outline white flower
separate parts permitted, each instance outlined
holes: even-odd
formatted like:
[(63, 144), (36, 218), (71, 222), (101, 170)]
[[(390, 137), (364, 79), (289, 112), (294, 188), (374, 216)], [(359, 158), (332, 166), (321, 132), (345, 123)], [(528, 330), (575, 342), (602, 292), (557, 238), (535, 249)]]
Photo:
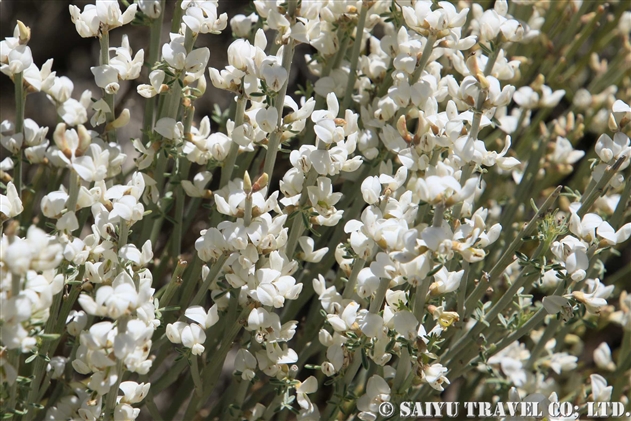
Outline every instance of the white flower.
[(0, 219), (4, 220), (5, 219), (12, 218), (20, 214), (23, 210), (22, 202), (13, 182), (9, 182), (7, 185), (6, 196), (1, 194), (0, 195)]
[(119, 387), (122, 392), (123, 390), (124, 396), (121, 398), (121, 402), (132, 404), (141, 402), (147, 395), (149, 391), (150, 387), (150, 383), (137, 383), (133, 381), (126, 381), (120, 383)]
[(34, 225), (30, 225), (27, 231), (26, 238), (16, 238), (7, 248), (3, 243), (3, 259), (9, 271), (15, 274), (25, 275), (29, 269), (37, 271), (42, 271), (56, 268), (61, 261), (63, 249), (55, 237), (50, 236)]
[(235, 365), (234, 367), (236, 371), (241, 373), (241, 378), (245, 381), (250, 381), (256, 376), (255, 372), (257, 365), (257, 361), (255, 357), (246, 349), (239, 349), (236, 354), (235, 359)]
[(187, 194), (191, 197), (197, 197), (208, 198), (210, 195), (210, 191), (205, 188), (212, 178), (212, 173), (208, 171), (203, 171), (195, 175), (193, 182), (186, 180), (181, 181), (182, 186)]
[(585, 155), (584, 151), (574, 149), (570, 141), (564, 137), (558, 136), (555, 144), (555, 148), (551, 158), (553, 162), (570, 165), (575, 163), (579, 160)]
[(138, 78), (144, 61), (144, 51), (141, 49), (137, 51), (136, 55), (132, 58), (132, 52), (127, 35), (123, 35), (122, 40), (121, 47), (115, 49), (116, 55), (115, 57), (111, 58), (109, 64), (117, 70), (120, 79), (125, 80), (132, 80)]
[(195, 324), (190, 324), (183, 328), (181, 334), (181, 338), (182, 344), (186, 347), (191, 349), (193, 355), (200, 355), (204, 352), (205, 348), (203, 345), (206, 339), (206, 334), (199, 325)]
[(313, 238), (305, 236), (303, 236), (298, 239), (299, 244), (303, 251), (301, 255), (302, 260), (313, 263), (319, 263), (326, 254), (330, 248), (325, 247), (318, 250), (314, 250), (315, 242)]
[(603, 342), (594, 350), (593, 355), (594, 361), (598, 368), (608, 371), (613, 372), (616, 370), (616, 365), (612, 359), (611, 350), (609, 346), (606, 342)]
[(397, 332), (404, 337), (409, 340), (414, 340), (417, 336), (417, 327), (419, 323), (414, 314), (409, 311), (402, 310), (395, 313), (391, 319), (392, 325)]
[(296, 388), (296, 393), (297, 401), (302, 410), (313, 411), (317, 411), (317, 407), (313, 405), (307, 395), (311, 394), (316, 392), (318, 388), (318, 380), (313, 376), (311, 376), (304, 381), (300, 383)]
[(461, 280), (464, 274), (464, 270), (456, 272), (448, 272), (446, 268), (442, 267), (434, 276), (435, 282), (430, 285), (430, 293), (433, 295), (444, 294), (455, 291), (459, 288)]
[(185, 316), (190, 319), (196, 322), (205, 329), (207, 329), (215, 324), (219, 321), (218, 308), (216, 303), (209, 309), (207, 313), (202, 306), (192, 306), (188, 308), (185, 312)]
[(8, 65), (3, 63), (0, 67), (0, 71), (8, 76), (13, 77), (15, 74), (22, 73), (26, 70), (33, 64), (33, 60), (31, 50), (27, 45), (18, 45), (9, 52), (7, 56)]
[(217, 13), (217, 4), (211, 1), (203, 1), (194, 6), (185, 7), (184, 3), (181, 8), (186, 9), (185, 15), (182, 18), (183, 22), (189, 27), (194, 34), (203, 33), (203, 34), (208, 33), (217, 34), (227, 27), (227, 14), (223, 13), (218, 18)]
[(590, 378), (592, 389), (592, 398), (594, 402), (609, 402), (611, 399), (611, 395), (613, 390), (613, 386), (608, 386), (605, 378), (600, 375), (596, 374), (591, 374)]
[[(607, 134), (602, 134), (597, 141), (595, 149), (597, 154), (603, 162), (608, 163), (615, 159), (618, 159), (623, 156), (627, 156), (631, 155), (631, 148), (630, 144), (631, 142), (628, 136), (621, 132), (617, 132), (614, 135), (613, 141)], [(623, 170), (622, 166), (619, 170)]]
[(156, 18), (160, 17), (161, 12), (162, 12), (159, 0), (137, 0), (137, 4), (142, 12), (152, 19), (156, 19)]
[(114, 410), (114, 421), (133, 421), (137, 418), (140, 413), (140, 408), (135, 408), (128, 404), (123, 403), (117, 405)]
[(210, 53), (209, 49), (205, 47), (196, 49), (187, 54), (184, 44), (184, 36), (175, 34), (171, 34), (171, 42), (163, 45), (162, 54), (165, 61), (176, 70), (185, 71), (187, 76), (184, 83), (189, 83), (197, 79), (202, 76), (210, 57)]
[(141, 267), (145, 266), (150, 263), (153, 257), (152, 245), (150, 240), (147, 240), (143, 245), (141, 251), (133, 244), (127, 244), (120, 248), (119, 253), (118, 252), (120, 258), (132, 262), (137, 266)]
[(334, 206), (342, 197), (342, 193), (339, 192), (333, 193), (331, 179), (324, 177), (318, 177), (316, 186), (308, 186), (307, 190), (311, 204), (320, 215), (328, 216), (337, 211)]
[(368, 380), (366, 384), (366, 391), (364, 395), (360, 396), (357, 402), (357, 408), (361, 411), (358, 418), (362, 420), (369, 420), (374, 421), (377, 417), (381, 403), (390, 401), (391, 390), (387, 382), (380, 375), (373, 375)]
[(163, 83), (165, 78), (165, 74), (163, 70), (153, 70), (149, 75), (150, 84), (144, 84), (138, 85), (137, 90), (138, 94), (146, 98), (150, 98), (161, 93), (165, 92), (169, 89), (167, 85)]
[(107, 285), (101, 286), (96, 292), (96, 301), (86, 294), (82, 294), (79, 298), (79, 302), (84, 310), (89, 314), (93, 315), (109, 317), (113, 319), (117, 319), (123, 315), (134, 310), (139, 303), (139, 296), (133, 281), (129, 275), (125, 272), (121, 272), (114, 280), (111, 286)]
[(248, 16), (241, 14), (236, 15), (230, 19), (230, 24), (233, 34), (237, 36), (237, 37), (246, 38), (249, 36), (252, 27), (258, 20), (258, 15), (253, 13)]
[(106, 30), (112, 29), (126, 24), (132, 21), (135, 15), (137, 8), (137, 4), (131, 4), (122, 14), (118, 1), (102, 0), (96, 0), (96, 5), (86, 5), (82, 13), (77, 6), (71, 5), (69, 7), (72, 21), (75, 25), (77, 31), (81, 37), (86, 38), (99, 36), (100, 26), (102, 24), (106, 25)]
[(277, 128), (278, 122), (278, 112), (276, 108), (271, 106), (267, 108), (260, 108), (256, 114), (256, 121), (258, 125), (263, 131), (267, 133), (271, 133)]
[(119, 90), (120, 86), (118, 82), (119, 73), (116, 68), (110, 65), (102, 65), (95, 67), (91, 67), (91, 70), (95, 78), (96, 85), (101, 88), (104, 89), (107, 94), (115, 94)]
[(73, 336), (77, 336), (86, 327), (88, 320), (88, 315), (83, 311), (79, 311), (71, 310), (66, 320), (66, 328), (69, 334)]
[(440, 364), (436, 363), (434, 364), (425, 366), (423, 369), (422, 377), (424, 381), (428, 383), (431, 387), (439, 391), (443, 391), (444, 389), (443, 384), (451, 384), (445, 375), (447, 373), (448, 369)]

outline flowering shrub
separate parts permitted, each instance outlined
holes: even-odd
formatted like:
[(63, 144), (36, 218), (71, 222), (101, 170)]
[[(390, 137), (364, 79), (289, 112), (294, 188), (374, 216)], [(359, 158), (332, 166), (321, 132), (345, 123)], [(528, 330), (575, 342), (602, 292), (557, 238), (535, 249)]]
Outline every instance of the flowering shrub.
[[(29, 45), (38, 35), (21, 22), (0, 45), (0, 69), (15, 85), (15, 117), (2, 122), (0, 286), (1, 307), (0, 398), (5, 419), (46, 420), (351, 419), (376, 420), (381, 402), (449, 400), (514, 401), (531, 398), (573, 402), (584, 414), (588, 401), (619, 401), (630, 409), (631, 325), (630, 265), (619, 255), (630, 235), (631, 15), (623, 3), (498, 1), (486, 8), (468, 1), (384, 0), (256, 0), (250, 16), (218, 13), (218, 1), (178, 0), (168, 40), (161, 37), (165, 0), (138, 0), (134, 3), (97, 0), (95, 5), (69, 7), (69, 19), (81, 37), (100, 40), (100, 62), (90, 68), (98, 90), (76, 93), (72, 80), (55, 72), (53, 62), (34, 63)], [(206, 93), (207, 81), (235, 98), (230, 108), (211, 117), (195, 115), (195, 102)], [(194, 47), (198, 39), (229, 30), (234, 34), (225, 68), (209, 67), (214, 51)], [(24, 115), (25, 100), (44, 93), (58, 114), (58, 125), (46, 128)], [(149, 48), (132, 51), (128, 37), (111, 47), (108, 34), (132, 23), (149, 26)], [(302, 80), (293, 95), (292, 66), (298, 44), (310, 46), (307, 66), (315, 81)], [(120, 100), (119, 89), (134, 79), (145, 115), (133, 115)], [(142, 128), (131, 141), (118, 134), (131, 121), (142, 121)], [(608, 341), (592, 339), (610, 325)]]

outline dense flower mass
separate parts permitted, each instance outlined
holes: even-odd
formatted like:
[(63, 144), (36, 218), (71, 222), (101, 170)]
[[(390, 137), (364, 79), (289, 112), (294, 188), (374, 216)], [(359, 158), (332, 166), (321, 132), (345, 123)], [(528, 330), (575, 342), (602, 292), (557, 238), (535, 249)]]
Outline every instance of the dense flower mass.
[[(168, 36), (161, 34), (167, 2), (98, 0), (82, 9), (70, 4), (68, 21), (82, 38), (98, 38), (101, 58), (90, 68), (95, 88), (76, 94), (72, 80), (53, 71), (52, 58), (39, 66), (30, 50), (31, 29), (19, 20), (12, 35), (0, 42), (0, 69), (15, 85), (15, 113), (1, 123), (0, 266), (0, 402), (5, 419), (115, 421), (140, 419), (301, 420), (378, 419), (383, 402), (439, 401), (443, 391), (454, 401), (571, 401), (582, 415), (590, 402), (619, 402), (631, 411), (631, 306), (629, 258), (631, 175), (631, 14), (622, 3), (495, 0), (488, 9), (470, 1), (388, 0), (253, 0), (250, 15), (221, 13), (218, 0), (178, 0)], [(57, 124), (48, 128), (25, 116), (25, 101), (43, 92), (57, 113)], [(205, 94), (209, 83), (233, 99), (228, 111), (196, 116), (195, 102)], [(148, 48), (132, 49), (127, 34), (113, 47), (108, 33), (131, 24), (149, 26)], [(233, 34), (223, 67), (214, 58), (218, 52), (195, 44), (228, 30)], [(118, 133), (132, 122), (143, 128), (129, 141)], [(128, 95), (143, 103), (144, 116), (134, 114)], [(311, 76), (295, 82), (298, 60)]]

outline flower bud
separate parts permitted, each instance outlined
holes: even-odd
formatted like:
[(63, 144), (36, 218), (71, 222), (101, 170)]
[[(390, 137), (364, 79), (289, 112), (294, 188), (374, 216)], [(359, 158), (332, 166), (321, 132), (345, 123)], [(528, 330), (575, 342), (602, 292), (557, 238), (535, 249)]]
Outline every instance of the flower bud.
[(77, 126), (77, 130), (79, 138), (79, 144), (76, 153), (77, 155), (81, 155), (86, 152), (91, 143), (91, 137), (88, 131), (82, 124)]
[(244, 175), (243, 182), (243, 188), (244, 192), (248, 195), (252, 192), (252, 184), (250, 176), (248, 171), (246, 170)]
[(31, 35), (31, 29), (22, 22), (19, 19), (17, 22), (16, 29), (18, 33), (19, 43), (19, 44), (24, 45), (25, 45), (29, 42)]
[(130, 113), (129, 109), (125, 108), (117, 118), (106, 126), (106, 131), (121, 128), (125, 126), (129, 123), (130, 119)]
[(269, 179), (269, 177), (267, 173), (263, 173), (255, 182), (253, 186), (252, 187), (252, 192), (257, 192), (261, 190), (263, 188), (267, 186)]

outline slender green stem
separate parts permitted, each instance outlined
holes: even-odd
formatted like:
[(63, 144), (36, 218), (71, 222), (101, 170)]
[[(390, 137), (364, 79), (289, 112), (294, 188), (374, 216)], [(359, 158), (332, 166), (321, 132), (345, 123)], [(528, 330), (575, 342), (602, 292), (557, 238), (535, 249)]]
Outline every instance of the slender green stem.
[[(38, 398), (40, 389), (40, 382), (42, 386), (46, 383), (46, 379), (42, 380), (42, 377), (46, 376), (46, 361), (42, 358), (36, 358), (35, 365), (33, 371), (34, 378), (31, 384), (27, 399), (27, 402), (39, 402)], [(54, 333), (53, 329), (55, 324), (57, 314), (60, 308), (63, 292), (59, 292), (53, 299), (53, 302), (50, 311), (50, 315), (45, 327), (44, 332), (48, 334)], [(46, 340), (38, 352), (43, 355), (47, 355), (50, 348), (51, 342)], [(36, 412), (35, 408), (29, 408), (25, 418), (26, 421), (30, 421), (34, 416)]]
[(276, 410), (280, 405), (282, 402), (285, 395), (285, 394), (286, 393), (283, 392), (276, 394), (274, 398), (270, 404), (267, 407), (263, 415), (263, 419), (267, 421), (271, 420), (276, 411)]
[(431, 284), (432, 278), (428, 276), (423, 279), (420, 284), (416, 286), (414, 303), (413, 304), (413, 311), (416, 318), (422, 324), (424, 313), (424, 309), (427, 295)]
[[(232, 177), (239, 149), (239, 145), (233, 141), (230, 146), (230, 149), (221, 169), (220, 188), (222, 188), (228, 184)], [(243, 95), (239, 95), (237, 98), (235, 117), (235, 128), (243, 125), (244, 121), (245, 110), (247, 103), (247, 98)]]
[[(172, 178), (176, 184), (175, 191), (175, 198), (176, 202), (175, 213), (175, 223), (171, 239), (172, 253), (172, 257), (175, 261), (179, 258), (181, 251), (181, 246), (183, 231), (183, 222), (186, 197), (184, 190), (180, 183), (187, 178), (191, 163), (187, 158), (177, 156), (176, 167)], [(185, 136), (190, 134), (195, 108), (192, 106), (184, 108), (184, 121), (183, 123)]]
[(358, 60), (362, 45), (364, 29), (369, 7), (366, 3), (363, 3), (361, 9), (356, 29), (356, 33), (350, 59), (350, 71), (344, 95), (339, 112), (339, 116), (342, 117), (351, 104), (352, 95), (357, 77), (357, 69), (359, 60)]
[[(286, 70), (288, 75), (287, 79), (275, 98), (275, 106), (278, 113), (277, 127), (271, 135), (268, 145), (264, 166), (264, 172), (268, 175), (270, 184), (273, 177), (273, 172), (282, 134), (282, 124), (284, 103), (288, 85), (290, 72), (294, 54), (295, 44), (292, 38), (288, 43), (284, 45), (282, 60), (282, 67)], [(295, 22), (295, 15), (297, 4), (297, 0), (288, 0), (288, 7), (287, 16), (291, 22)]]
[[(116, 370), (117, 378), (114, 384), (110, 388), (107, 394), (103, 412), (105, 421), (109, 421), (115, 418), (113, 414), (118, 394), (119, 387), (121, 383), (124, 372), (124, 364), (123, 360), (118, 360), (115, 367), (110, 368)], [(117, 320), (117, 325), (118, 333), (122, 334), (127, 331), (127, 323), (130, 316), (124, 315)]]
[[(190, 267), (188, 271), (184, 273), (182, 283), (184, 286), (180, 299), (179, 303), (180, 307), (188, 306), (188, 301), (194, 292), (200, 278), (201, 278), (201, 274), (203, 265), (202, 261), (197, 254), (195, 254), (192, 267)], [(202, 297), (200, 304), (203, 299), (203, 295)]]
[(179, 260), (173, 273), (170, 281), (167, 285), (165, 290), (163, 294), (158, 296), (161, 306), (164, 307), (168, 306), (175, 293), (182, 283), (181, 275), (183, 274), (187, 266), (187, 261)]
[(393, 388), (397, 394), (402, 392), (401, 387), (404, 381), (408, 376), (408, 372), (410, 371), (411, 357), (407, 346), (403, 346), (401, 351), (401, 355), (398, 362), (397, 369), (394, 380), (393, 384)]
[(228, 409), (229, 419), (230, 421), (240, 419), (239, 417), (243, 412), (243, 404), (249, 388), (251, 382), (241, 379), (240, 381), (234, 398)]
[[(289, 236), (285, 248), (286, 255), (290, 258), (292, 258), (296, 249), (299, 238), (304, 231), (305, 227), (302, 215), (296, 215), (293, 219), (289, 232)], [(297, 212), (301, 212), (308, 199), (308, 187), (314, 185), (318, 175), (316, 170), (312, 168), (309, 172), (303, 184), (303, 186)]]
[(81, 185), (81, 181), (79, 175), (73, 171), (71, 171), (70, 176), (69, 195), (68, 199), (66, 203), (66, 207), (69, 212), (75, 212), (79, 193)]
[[(113, 130), (109, 124), (115, 119), (115, 115), (114, 94), (109, 94), (103, 91), (103, 98), (111, 111), (106, 113), (106, 123), (105, 139), (109, 141), (116, 141), (116, 133), (114, 128)], [(100, 40), (100, 62), (101, 66), (108, 65), (109, 63), (109, 31), (106, 27), (101, 33)]]
[[(23, 73), (21, 72), (14, 75), (15, 103), (16, 110), (15, 123), (15, 134), (23, 134), (25, 102), (26, 97), (25, 96), (23, 81)], [(20, 146), (20, 150), (17, 153), (13, 176), (13, 180), (18, 196), (22, 197), (22, 165), (23, 161), (22, 154), (22, 149)]]
[(631, 369), (631, 331), (625, 329), (622, 344), (619, 353), (617, 368), (619, 375), (615, 378), (611, 401), (615, 402), (619, 401), (624, 388), (629, 386), (628, 377), (624, 373)]
[(155, 395), (168, 387), (172, 384), (177, 381), (181, 373), (188, 365), (186, 359), (181, 359), (172, 366), (167, 372), (154, 382), (152, 382), (151, 389)]
[[(150, 35), (148, 59), (149, 71), (150, 71), (158, 60), (161, 47), (160, 43), (164, 16), (165, 4), (166, 0), (161, 0), (160, 5), (161, 11), (160, 16), (153, 20), (150, 26)], [(154, 115), (156, 102), (156, 98), (154, 97), (148, 99), (145, 107), (143, 119), (143, 126), (142, 141), (144, 145), (149, 139), (149, 133), (153, 127), (154, 121)]]
[(523, 243), (523, 238), (531, 235), (534, 231), (540, 221), (556, 200), (560, 193), (562, 187), (558, 186), (546, 200), (530, 221), (508, 247), (502, 255), (502, 256), (486, 276), (486, 281), (482, 280), (466, 300), (465, 305), (465, 316), (469, 317), (473, 312), (477, 303), (483, 295), (487, 288), (497, 280), (508, 266), (513, 261), (515, 253)]
[[(20, 348), (16, 348), (18, 349), (13, 349), (8, 352), (8, 361), (10, 365), (12, 365), (16, 372), (19, 373), (20, 367)], [(16, 405), (19, 393), (19, 384), (16, 380), (9, 390), (9, 398), (8, 407), (12, 409), (16, 408)], [(12, 274), (11, 291), (14, 297), (18, 295), (20, 291), (20, 275)]]
[(177, 0), (174, 8), (170, 31), (172, 33), (178, 33), (180, 29), (181, 22), (183, 14), (183, 10), (181, 6), (182, 2), (182, 0)]
[(586, 197), (581, 199), (582, 204), (576, 213), (581, 217), (584, 216), (589, 210), (591, 206), (599, 197), (603, 195), (605, 189), (609, 182), (617, 172), (627, 158), (624, 156), (618, 159), (613, 165), (609, 166), (591, 191)]
[(195, 385), (195, 390), (196, 394), (200, 397), (202, 396), (203, 385), (202, 380), (200, 376), (200, 372), (198, 362), (198, 357), (192, 354), (190, 358), (191, 366), (190, 370), (193, 381)]
[[(193, 299), (190, 303), (189, 306), (199, 305), (204, 298), (212, 282), (216, 279), (228, 257), (227, 255), (222, 255), (212, 266), (206, 279)], [(183, 297), (182, 302), (186, 302), (186, 297)]]
[[(476, 107), (473, 114), (473, 118), (471, 126), (464, 148), (465, 151), (473, 147), (473, 143), (477, 140), (479, 134), (484, 102), (488, 93), (486, 89), (480, 89), (476, 103)], [(491, 73), (501, 50), (501, 44), (499, 41), (488, 58), (484, 71), (484, 76), (489, 76)], [(472, 161), (466, 164), (462, 170), (460, 180), (460, 184), (463, 185), (470, 177), (475, 167), (475, 163)], [(454, 221), (459, 220), (462, 209), (463, 203), (461, 202), (454, 206), (452, 215)]]
[(163, 421), (163, 419), (157, 406), (154, 401), (154, 396), (152, 392), (150, 391), (145, 399), (144, 404), (148, 410), (150, 414), (153, 421)]
[(542, 335), (530, 354), (530, 357), (526, 365), (526, 367), (530, 369), (534, 367), (539, 356), (544, 349), (547, 342), (555, 336), (561, 323), (561, 320), (557, 318), (551, 320), (544, 330)]
[[(199, 402), (205, 402), (212, 393), (216, 384), (219, 379), (219, 372), (223, 366), (224, 362), (229, 350), (232, 348), (234, 341), (242, 327), (242, 321), (251, 311), (250, 307), (245, 307), (236, 317), (228, 318), (234, 321), (227, 325), (222, 341), (221, 345), (218, 351), (212, 355), (212, 359), (202, 372), (202, 378), (205, 386), (203, 395)], [(235, 299), (235, 305), (230, 309), (236, 314), (238, 303)], [(195, 405), (189, 405), (189, 410), (186, 411), (189, 415), (191, 407)]]
[(364, 259), (356, 258), (349, 278), (343, 293), (343, 298), (348, 299), (352, 298), (355, 293), (355, 289), (359, 273), (363, 268), (366, 262)]
[(119, 236), (118, 240), (118, 244), (119, 250), (127, 244), (128, 237), (129, 233), (129, 225), (128, 225), (127, 221), (121, 219), (120, 226)]
[(249, 227), (251, 223), (252, 217), (252, 197), (249, 193), (246, 197), (245, 201), (244, 218), (244, 226)]

